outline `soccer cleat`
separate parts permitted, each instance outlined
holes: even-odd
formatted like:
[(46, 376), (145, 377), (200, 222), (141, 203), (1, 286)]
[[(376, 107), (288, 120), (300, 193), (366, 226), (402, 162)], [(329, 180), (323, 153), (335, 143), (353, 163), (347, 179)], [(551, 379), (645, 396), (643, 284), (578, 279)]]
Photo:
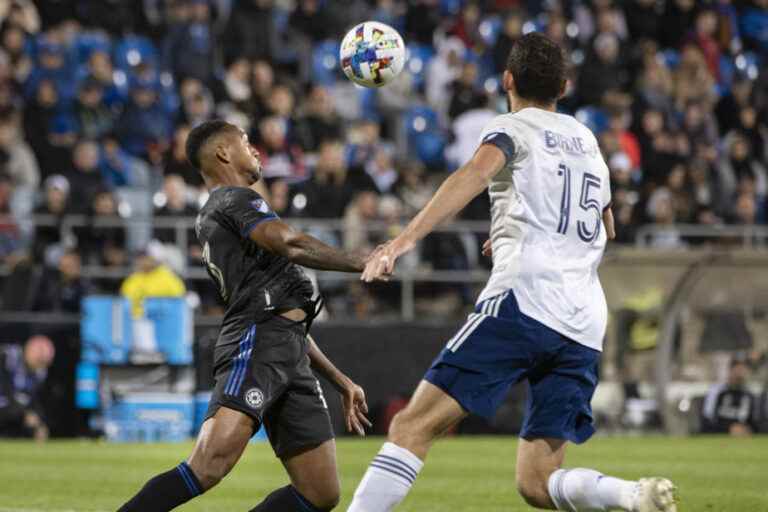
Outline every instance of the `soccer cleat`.
[(677, 512), (676, 488), (672, 482), (666, 478), (654, 477), (640, 479), (637, 484), (633, 498), (633, 503), (632, 512)]

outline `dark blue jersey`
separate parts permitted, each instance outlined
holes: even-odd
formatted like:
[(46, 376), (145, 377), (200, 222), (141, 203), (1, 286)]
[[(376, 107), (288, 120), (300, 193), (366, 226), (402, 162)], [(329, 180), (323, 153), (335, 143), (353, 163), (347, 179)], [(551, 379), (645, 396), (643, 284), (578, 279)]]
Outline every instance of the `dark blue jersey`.
[(227, 344), (237, 342), (244, 328), (255, 323), (263, 322), (278, 312), (296, 308), (305, 308), (311, 301), (314, 289), (311, 282), (301, 267), (291, 262), (283, 256), (270, 252), (250, 239), (249, 235), (260, 223), (278, 220), (277, 216), (263, 198), (253, 190), (243, 187), (220, 187), (213, 190), (197, 217), (195, 228), (198, 239), (203, 249), (203, 259), (209, 274), (216, 284), (226, 307), (219, 344)]

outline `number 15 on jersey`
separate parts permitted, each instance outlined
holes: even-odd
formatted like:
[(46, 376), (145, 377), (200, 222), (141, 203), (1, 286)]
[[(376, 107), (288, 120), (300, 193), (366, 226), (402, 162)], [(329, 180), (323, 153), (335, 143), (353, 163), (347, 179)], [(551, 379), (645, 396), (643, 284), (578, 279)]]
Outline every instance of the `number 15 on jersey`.
[[(577, 234), (584, 243), (593, 243), (599, 236), (602, 222), (601, 217), (601, 206), (599, 200), (595, 197), (600, 197), (601, 181), (600, 177), (585, 172), (582, 176), (579, 197), (579, 207), (582, 212), (575, 221)], [(557, 232), (564, 235), (568, 233), (571, 217), (571, 192), (573, 171), (562, 162), (558, 168), (558, 174), (563, 180), (563, 187), (560, 205), (560, 215)], [(590, 222), (589, 217), (595, 218)]]

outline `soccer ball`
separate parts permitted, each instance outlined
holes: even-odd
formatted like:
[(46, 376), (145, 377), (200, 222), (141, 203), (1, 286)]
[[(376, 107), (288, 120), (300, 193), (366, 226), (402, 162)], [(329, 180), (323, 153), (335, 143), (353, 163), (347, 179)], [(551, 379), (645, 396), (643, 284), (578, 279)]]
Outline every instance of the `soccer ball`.
[(367, 87), (380, 87), (391, 81), (402, 71), (405, 61), (405, 45), (401, 36), (394, 28), (382, 23), (372, 21), (368, 21), (357, 25), (348, 32), (342, 41), (340, 51), (340, 60), (342, 69), (346, 76), (355, 83)]

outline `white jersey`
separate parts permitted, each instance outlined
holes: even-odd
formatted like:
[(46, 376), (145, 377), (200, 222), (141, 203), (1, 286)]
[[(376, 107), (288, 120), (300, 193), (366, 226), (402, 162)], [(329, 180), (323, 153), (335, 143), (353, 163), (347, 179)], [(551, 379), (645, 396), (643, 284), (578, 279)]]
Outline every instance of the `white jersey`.
[(570, 116), (535, 108), (525, 108), (515, 113), (500, 115), (488, 124), (481, 134), (480, 143), (498, 140), (507, 144), (508, 163), (493, 179), (489, 187), (491, 203), (491, 240), (493, 252), (493, 271), (488, 283), (478, 299), (478, 303), (509, 290), (513, 291), (522, 312), (572, 340), (601, 351), (607, 323), (607, 305), (597, 272), (607, 240), (602, 220), (603, 211), (610, 203), (609, 171), (599, 150), (596, 138), (588, 128)]

